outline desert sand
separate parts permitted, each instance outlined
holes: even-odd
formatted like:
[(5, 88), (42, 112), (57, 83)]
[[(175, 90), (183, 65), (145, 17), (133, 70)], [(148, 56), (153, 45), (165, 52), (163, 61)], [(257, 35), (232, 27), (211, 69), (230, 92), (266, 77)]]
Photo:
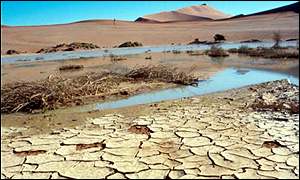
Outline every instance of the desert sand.
[(82, 42), (93, 43), (101, 47), (112, 47), (120, 44), (126, 41), (136, 41), (140, 42), (144, 45), (159, 45), (175, 43), (187, 44), (197, 38), (202, 41), (206, 40), (213, 41), (213, 35), (217, 33), (225, 35), (227, 41), (237, 41), (253, 39), (266, 40), (271, 40), (274, 32), (279, 30), (283, 39), (295, 38), (299, 38), (299, 14), (290, 10), (285, 12), (273, 13), (223, 20), (213, 21), (191, 21), (181, 22), (159, 23), (132, 22), (130, 21), (116, 21), (115, 23), (111, 20), (91, 20), (59, 25), (11, 27), (1, 26), (2, 38), (1, 54), (4, 54), (7, 50), (12, 49), (20, 51), (27, 51), (27, 53), (35, 52), (43, 48), (54, 46), (61, 43)]
[(204, 4), (196, 6), (198, 5), (183, 8), (173, 11), (169, 11), (158, 13), (147, 15), (144, 16), (137, 19), (136, 21), (143, 21), (162, 22), (176, 22), (183, 21), (206, 20), (210, 20), (225, 19), (231, 17), (231, 15), (228, 15)]

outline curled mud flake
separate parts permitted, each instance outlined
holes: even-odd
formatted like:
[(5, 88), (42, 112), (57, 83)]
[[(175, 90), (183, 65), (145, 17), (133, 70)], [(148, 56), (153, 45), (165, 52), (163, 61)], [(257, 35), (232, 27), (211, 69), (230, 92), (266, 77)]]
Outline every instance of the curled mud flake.
[(146, 125), (133, 125), (135, 126), (131, 126), (128, 130), (130, 132), (138, 134), (145, 134), (149, 136), (151, 132), (152, 134), (153, 132), (153, 131), (149, 129)]
[(262, 147), (272, 148), (283, 147), (287, 147), (281, 144), (277, 141), (276, 140), (274, 141), (265, 141), (262, 145)]
[(288, 104), (290, 105), (291, 112), (294, 113), (299, 113), (299, 103), (292, 103)]
[(48, 152), (44, 150), (30, 150), (28, 151), (20, 151), (16, 152), (18, 151), (13, 151), (14, 153), (15, 154), (19, 156), (28, 156), (42, 154)]
[(86, 149), (100, 147), (102, 149), (106, 148), (105, 147), (105, 144), (98, 142), (90, 144), (76, 144), (76, 150), (78, 151)]

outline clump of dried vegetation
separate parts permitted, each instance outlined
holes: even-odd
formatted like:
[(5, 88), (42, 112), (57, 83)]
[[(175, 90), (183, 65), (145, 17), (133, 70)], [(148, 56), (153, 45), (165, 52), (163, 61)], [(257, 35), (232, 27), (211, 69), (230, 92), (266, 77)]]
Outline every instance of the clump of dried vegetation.
[(213, 37), (215, 42), (219, 42), (224, 41), (226, 40), (225, 36), (221, 34), (215, 34), (214, 37)]
[(146, 56), (145, 59), (147, 60), (151, 60), (152, 58), (152, 56)]
[(109, 55), (111, 61), (114, 62), (126, 60), (128, 59), (125, 57), (119, 56), (112, 54)]
[(59, 70), (62, 71), (77, 70), (83, 69), (85, 67), (82, 65), (75, 65), (72, 64), (68, 65), (64, 65), (59, 67)]
[(200, 51), (187, 50), (186, 53), (191, 56), (197, 56), (204, 55), (204, 53)]
[(175, 54), (180, 54), (181, 52), (177, 50), (172, 50), (172, 53)]
[(129, 82), (134, 83), (140, 81), (156, 81), (170, 83), (183, 84), (185, 85), (197, 83), (197, 80), (192, 75), (181, 72), (174, 68), (170, 68), (166, 66), (158, 65), (160, 66), (154, 66), (136, 67), (124, 73), (109, 72), (93, 73), (68, 78), (50, 75), (47, 79), (39, 81), (29, 82), (20, 82), (9, 84), (4, 84), (1, 88), (1, 113), (26, 112), (31, 112), (43, 110), (49, 110), (67, 106), (78, 105), (82, 104), (85, 99), (93, 97), (102, 97), (104, 96), (113, 90), (118, 90), (119, 84), (122, 82)]
[(129, 42), (125, 42), (118, 46), (119, 48), (126, 47), (138, 47), (143, 46), (143, 44), (139, 42), (134, 41), (136, 42), (127, 41)]
[(22, 53), (22, 52), (12, 49), (8, 50), (6, 52), (7, 55), (11, 55), (18, 54)]
[(250, 48), (247, 46), (243, 45), (238, 48), (239, 49), (235, 48), (229, 49), (228, 52), (232, 53), (236, 53), (246, 55), (253, 57), (275, 58), (299, 58), (299, 51), (292, 51), (288, 50), (288, 48), (281, 47), (280, 44), (282, 40), (282, 35), (279, 33), (281, 32), (274, 32), (272, 38), (274, 42), (274, 45), (270, 48), (259, 47), (255, 48)]
[(239, 49), (235, 48), (229, 49), (228, 52), (232, 53), (236, 53), (253, 57), (257, 57), (272, 58), (299, 58), (299, 51), (290, 51), (284, 48), (278, 48), (280, 47), (272, 48), (265, 48), (261, 47), (257, 48), (249, 48), (248, 46), (244, 46), (244, 45), (238, 48)]
[(73, 42), (69, 44), (64, 43), (60, 44), (59, 44), (55, 46), (47, 48), (43, 48), (36, 52), (37, 53), (49, 53), (63, 51), (74, 51), (78, 49), (87, 50), (93, 49), (100, 48), (100, 47), (94, 44), (90, 43), (77, 42)]
[(206, 54), (211, 57), (226, 57), (230, 55), (223, 49), (224, 48), (219, 47), (216, 45), (212, 45), (210, 49), (205, 51), (205, 55)]
[(170, 83), (174, 83), (178, 84), (187, 85), (193, 84), (197, 82), (197, 79), (196, 79), (190, 74), (180, 71), (179, 72), (177, 68), (173, 68), (163, 65), (160, 65), (156, 66), (146, 66), (142, 67), (134, 68), (126, 74), (125, 73), (125, 77), (132, 78), (135, 80), (146, 81), (150, 81), (154, 80), (162, 82)]

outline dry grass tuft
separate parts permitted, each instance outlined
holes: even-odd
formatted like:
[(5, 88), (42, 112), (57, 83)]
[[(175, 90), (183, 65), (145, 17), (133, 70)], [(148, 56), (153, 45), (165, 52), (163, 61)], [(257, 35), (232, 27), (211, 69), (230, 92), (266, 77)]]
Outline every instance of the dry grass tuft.
[(58, 68), (60, 69), (58, 70), (62, 71), (75, 70), (79, 70), (84, 68), (84, 66), (82, 65), (64, 65)]
[(128, 59), (125, 57), (115, 55), (111, 54), (109, 56), (111, 61), (114, 62), (126, 60)]

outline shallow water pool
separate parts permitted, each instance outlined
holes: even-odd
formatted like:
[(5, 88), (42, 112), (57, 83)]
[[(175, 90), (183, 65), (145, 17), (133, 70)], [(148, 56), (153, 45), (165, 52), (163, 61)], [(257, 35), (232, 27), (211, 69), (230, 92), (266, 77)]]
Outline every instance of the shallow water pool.
[(264, 82), (277, 80), (288, 79), (291, 83), (299, 86), (299, 78), (287, 74), (269, 71), (264, 70), (260, 70), (248, 68), (228, 68), (218, 73), (217, 73), (208, 80), (199, 82), (198, 86), (183, 86), (175, 88), (168, 89), (136, 95), (124, 99), (113, 101), (101, 103), (96, 103), (75, 107), (73, 107), (71, 111), (84, 112), (95, 110), (99, 110), (119, 108), (124, 107), (143, 104), (154, 103), (166, 100), (171, 100), (201, 95), (210, 93), (223, 91), (235, 88), (239, 88), (244, 86), (262, 83)]

